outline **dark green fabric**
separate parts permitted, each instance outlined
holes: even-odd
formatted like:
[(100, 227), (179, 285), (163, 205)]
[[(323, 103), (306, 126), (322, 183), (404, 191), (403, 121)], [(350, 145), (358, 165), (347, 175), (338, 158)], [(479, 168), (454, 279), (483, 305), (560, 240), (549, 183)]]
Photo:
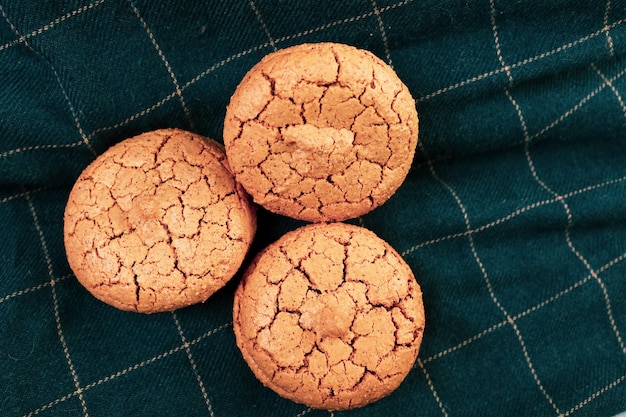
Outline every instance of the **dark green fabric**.
[[(0, 415), (5, 416), (418, 416), (610, 416), (626, 410), (626, 4), (625, 0), (469, 0), (240, 1), (0, 0), (0, 387)], [(235, 346), (231, 315), (233, 289), (241, 275), (205, 303), (170, 313), (147, 315), (120, 312), (94, 299), (77, 283), (65, 259), (62, 237), (62, 216), (68, 192), (82, 169), (112, 144), (138, 133), (162, 127), (182, 127), (220, 140), (225, 106), (244, 73), (267, 53), (293, 44), (334, 40), (370, 50), (391, 64), (416, 98), (420, 119), (420, 145), (406, 182), (385, 205), (353, 222), (371, 229), (397, 249), (413, 269), (424, 291), (427, 325), (418, 362), (400, 388), (386, 399), (351, 412), (319, 412), (280, 398), (255, 380)], [(301, 224), (260, 210), (254, 252)]]

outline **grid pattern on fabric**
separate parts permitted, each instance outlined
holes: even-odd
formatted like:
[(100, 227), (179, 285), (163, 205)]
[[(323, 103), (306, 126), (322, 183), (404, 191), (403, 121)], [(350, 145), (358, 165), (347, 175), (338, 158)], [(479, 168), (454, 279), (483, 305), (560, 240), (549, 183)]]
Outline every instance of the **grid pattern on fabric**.
[[(578, 0), (507, 2), (502, 0), (442, 1), (385, 0), (305, 1), (180, 2), (103, 0), (0, 1), (0, 225), (4, 237), (0, 242), (0, 410), (2, 416), (66, 415), (71, 416), (151, 415), (266, 416), (613, 416), (626, 409), (626, 1)], [(82, 169), (112, 144), (143, 131), (178, 126), (219, 140), (228, 99), (247, 70), (269, 52), (297, 43), (337, 41), (370, 50), (392, 65), (416, 99), (420, 120), (420, 141), (413, 167), (404, 184), (386, 204), (354, 221), (374, 231), (398, 250), (414, 271), (424, 293), (427, 322), (422, 348), (414, 369), (395, 393), (370, 406), (342, 413), (313, 410), (278, 397), (256, 381), (236, 348), (232, 331), (232, 295), (240, 275), (205, 303), (170, 313), (143, 315), (118, 311), (94, 299), (77, 282), (65, 259), (61, 221), (69, 190)], [(261, 210), (254, 252), (300, 224)]]

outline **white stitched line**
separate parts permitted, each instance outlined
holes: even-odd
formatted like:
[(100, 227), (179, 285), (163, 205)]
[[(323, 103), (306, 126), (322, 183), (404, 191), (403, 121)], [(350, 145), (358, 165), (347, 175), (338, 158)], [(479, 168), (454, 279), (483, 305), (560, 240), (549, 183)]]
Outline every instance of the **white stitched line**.
[[(223, 60), (213, 65), (198, 75), (181, 87), (183, 91), (210, 73), (223, 66), (244, 56), (266, 47), (270, 46), (269, 42), (263, 44), (246, 50), (230, 56)], [(176, 92), (173, 92), (153, 105), (131, 116), (120, 122), (110, 126), (99, 128), (93, 131), (90, 137), (103, 132), (119, 128), (126, 125), (134, 120), (146, 115), (157, 109), (176, 96)]]
[(604, 387), (592, 394), (587, 398), (580, 403), (564, 413), (560, 417), (566, 417), (577, 411), (606, 392), (620, 384), (626, 380), (626, 374), (623, 375)]
[[(556, 404), (543, 385), (530, 361), (530, 357), (524, 345), (524, 355), (537, 385), (556, 413), (557, 415), (561, 413)], [(528, 138), (528, 128), (525, 121), (518, 103), (514, 100), (509, 91), (505, 86), (504, 92), (515, 108), (519, 117), (525, 139)], [(529, 142), (525, 141), (525, 152), (528, 148)], [(512, 318), (507, 314), (507, 319), (514, 323)], [(534, 173), (534, 167), (531, 163), (531, 169)], [(516, 333), (520, 332), (515, 325)], [(492, 293), (491, 287), (488, 292)], [(521, 334), (520, 337), (519, 335), (521, 342)]]
[(55, 285), (60, 282), (65, 280), (72, 276), (72, 273), (58, 278), (51, 279), (51, 280), (41, 284), (25, 289), (16, 291), (1, 298), (0, 299), (0, 304), (8, 300), (31, 292), (36, 291), (49, 286)]
[[(540, 303), (516, 315), (513, 319), (516, 320), (532, 313), (566, 295), (590, 281), (595, 277), (591, 273), (579, 281), (571, 285), (567, 288), (552, 296)], [(602, 273), (625, 259), (626, 259), (626, 253), (625, 253), (607, 263), (598, 270), (596, 274)]]
[(429, 240), (413, 246), (401, 253), (401, 256), (405, 256), (423, 247), (449, 240), (481, 232), (510, 220), (530, 210), (546, 205), (551, 204), (557, 201), (556, 199), (548, 199), (546, 200), (540, 201), (521, 208), (511, 213), (506, 216), (476, 228), (468, 230)]
[[(302, 37), (328, 29), (333, 27), (358, 21), (365, 19), (374, 15), (373, 11), (359, 15), (331, 22), (312, 29), (305, 30), (295, 34), (283, 36), (279, 38), (274, 39), (275, 44), (281, 43)], [(240, 52), (231, 56), (207, 69), (182, 86), (183, 91), (187, 88), (216, 69), (228, 63), (251, 53), (271, 46), (271, 42), (266, 42), (264, 43)], [(378, 12), (383, 13), (405, 5), (413, 1), (414, 0), (404, 0), (404, 1), (380, 8)]]
[[(534, 306), (512, 317), (512, 321), (517, 321), (521, 318), (533, 313), (566, 295), (590, 281), (594, 277), (590, 274), (579, 281), (573, 284)], [(429, 357), (422, 362), (425, 364), (431, 362), (468, 345), (488, 334), (508, 324), (508, 320), (503, 320), (457, 344)], [(626, 252), (601, 267), (597, 272), (598, 274), (602, 273), (626, 259)]]
[(552, 303), (562, 297), (570, 293), (574, 290), (582, 286), (591, 280), (593, 277), (590, 273), (586, 277), (571, 285), (565, 289), (552, 296), (536, 305), (520, 313), (512, 319), (517, 320), (530, 314)]
[[(552, 397), (547, 391), (537, 373), (529, 354), (527, 347), (520, 330), (512, 317), (500, 302), (496, 296), (486, 270), (483, 265), (478, 256), (474, 243), (473, 235), (469, 235), (468, 238), (474, 256), (479, 264), (490, 295), (492, 299), (504, 315), (506, 319), (511, 325), (516, 335), (521, 346), (524, 358), (535, 382), (540, 391), (558, 415), (560, 412)], [(512, 85), (514, 81), (510, 71), (506, 65), (501, 53), (498, 37), (498, 33), (495, 16), (496, 16), (495, 4), (493, 0), (490, 0), (492, 28), (498, 56), (502, 69), (506, 72), (509, 79), (509, 85)], [(469, 221), (466, 216), (467, 230), (471, 230)], [(526, 135), (527, 132), (525, 122), (523, 128)], [(506, 88), (507, 97), (511, 97)]]
[[(477, 233), (501, 224), (518, 216), (530, 210), (554, 203), (560, 200), (556, 198), (552, 198), (536, 202), (516, 210), (513, 212), (501, 218), (476, 228), (464, 232), (460, 232), (429, 240), (413, 246), (400, 253), (403, 257), (423, 247), (449, 240)], [(565, 194), (561, 197), (566, 199), (576, 195), (580, 194), (618, 183), (626, 181), (626, 176), (624, 176), (619, 178), (592, 185)]]
[[(374, 15), (374, 11), (367, 12), (360, 15), (335, 21), (319, 26), (315, 28), (303, 31), (296, 34), (284, 36), (275, 40), (277, 43), (305, 36), (314, 33), (325, 30), (329, 28), (349, 23), (351, 23), (368, 18)], [(378, 10), (380, 14), (406, 5), (414, 0), (405, 0), (379, 9)]]
[[(556, 126), (581, 108), (592, 98), (608, 86), (612, 89), (613, 82), (619, 78), (626, 74), (626, 68), (617, 74), (609, 79), (603, 76), (604, 83), (592, 91), (575, 105), (549, 124), (533, 135), (529, 134), (525, 121), (522, 121), (522, 127), (524, 131), (524, 137), (528, 136), (528, 141), (534, 140)], [(500, 219), (479, 228), (457, 233), (434, 239), (415, 245), (401, 253), (403, 257), (421, 248), (432, 244), (478, 232), (499, 224), (531, 209), (547, 204), (551, 204), (558, 201), (557, 197), (534, 203), (516, 211)], [(620, 179), (607, 181), (591, 188), (586, 187), (573, 193), (576, 194), (618, 182), (624, 181), (625, 177)], [(512, 102), (515, 107), (519, 117), (521, 110), (516, 102)], [(526, 146), (526, 138), (518, 143), (514, 143), (513, 147), (519, 144)], [(506, 89), (507, 98), (511, 101), (510, 92)], [(613, 90), (620, 101), (621, 97), (617, 91)], [(566, 194), (560, 197), (566, 198), (575, 194), (570, 195)]]
[[(508, 65), (509, 70), (524, 66), (528, 64), (548, 57), (555, 54), (562, 52), (596, 37), (608, 30), (626, 22), (626, 17), (602, 29), (582, 37), (577, 40), (571, 42), (560, 46), (549, 51), (544, 52), (533, 57), (527, 58), (516, 63)], [(505, 72), (504, 68), (498, 68), (472, 77), (432, 92), (416, 99), (418, 103), (432, 98), (467, 85), (493, 76)]]
[(181, 339), (187, 357), (197, 381), (202, 394), (203, 398), (208, 410), (211, 417), (215, 416), (213, 409), (206, 390), (201, 377), (197, 368), (197, 366), (190, 349), (190, 345), (187, 341), (178, 318), (175, 312), (171, 312), (172, 316)]
[[(536, 182), (546, 191), (554, 196), (562, 205), (565, 211), (567, 220), (564, 233), (566, 242), (572, 253), (580, 260), (591, 275), (598, 283), (602, 291), (610, 324), (615, 334), (622, 351), (626, 354), (626, 348), (620, 334), (613, 316), (610, 298), (605, 285), (596, 272), (591, 266), (589, 262), (580, 252), (572, 242), (570, 234), (573, 218), (570, 208), (564, 198), (551, 188), (539, 177), (535, 166), (531, 156), (529, 146), (531, 138), (528, 133), (528, 131), (524, 116), (519, 105), (509, 92), (507, 88), (503, 89), (509, 100), (516, 109), (524, 134), (524, 151), (527, 162), (532, 175)], [(555, 410), (559, 411), (554, 404)]]
[(380, 11), (375, 0), (370, 0), (373, 7), (373, 11), (376, 16), (378, 27), (380, 31), (383, 42), (384, 49), (386, 56), (387, 62), (392, 69), (393, 67), (393, 63), (391, 57), (390, 49), (389, 48), (388, 39)]
[(604, 18), (603, 21), (603, 26), (604, 24), (603, 30), (605, 33), (607, 39), (607, 43), (609, 50), (610, 56), (614, 56), (614, 46), (613, 41), (610, 34), (610, 28), (608, 24), (609, 13), (611, 6), (611, 0), (607, 0), (605, 8)]
[(601, 278), (599, 277), (597, 273), (593, 273), (592, 275), (599, 285), (603, 294), (604, 299), (608, 317), (611, 326), (615, 334), (617, 341), (621, 348), (623, 353), (626, 354), (626, 347), (620, 333), (612, 311), (611, 300), (607, 289), (605, 284)]
[(429, 388), (441, 412), (444, 417), (448, 417), (449, 416), (435, 388), (431, 378), (429, 374), (425, 368), (424, 364), (418, 357), (416, 362), (419, 367), (422, 371), (426, 379)]
[[(532, 141), (538, 137), (543, 135), (549, 130), (550, 130), (566, 119), (588, 102), (592, 98), (595, 96), (605, 88), (606, 88), (606, 84), (602, 84), (592, 91), (586, 96), (582, 98), (579, 102), (567, 111), (554, 121), (546, 126), (536, 133), (532, 135), (528, 135), (528, 141)], [(525, 132), (525, 136), (529, 133)]]
[(219, 68), (229, 63), (249, 54), (268, 47), (272, 44), (267, 42), (260, 45), (253, 47), (230, 56), (220, 62), (213, 65), (206, 70), (199, 74), (182, 86), (183, 91), (207, 75)]
[(612, 260), (600, 268), (597, 272), (599, 274), (604, 272), (608, 269), (621, 262), (625, 259), (626, 259), (626, 252), (618, 257)]
[[(592, 98), (598, 94), (606, 88), (611, 83), (615, 81), (626, 74), (626, 68), (622, 69), (622, 70), (592, 91), (584, 97), (576, 104), (571, 108), (564, 113), (554, 121), (546, 126), (536, 133), (529, 136), (528, 140), (532, 141), (546, 133), (549, 130), (553, 128), (566, 119), (581, 108)], [(526, 140), (526, 137), (520, 143), (524, 144)]]
[[(555, 127), (580, 109), (590, 100), (610, 85), (606, 83), (612, 83), (626, 74), (626, 67), (615, 75), (600, 85), (589, 93), (573, 106), (556, 119), (534, 134), (529, 136), (531, 141), (536, 139)], [(524, 144), (525, 139), (523, 138), (520, 140), (498, 148), (498, 150), (506, 150)], [(449, 159), (449, 157), (444, 158), (436, 158), (431, 161), (440, 161)], [(504, 72), (501, 68), (498, 72)], [(419, 164), (418, 168), (425, 164)]]
[(253, 0), (249, 0), (249, 4), (255, 14), (257, 21), (258, 21), (269, 40), (269, 42), (274, 51), (278, 49), (276, 46), (274, 39), (273, 39), (268, 27), (262, 16), (260, 12), (256, 6)]
[(56, 149), (73, 148), (84, 144), (84, 141), (77, 142), (66, 144), (58, 144), (36, 145), (14, 149), (0, 153), (0, 158), (3, 158), (27, 151), (42, 150)]
[(464, 80), (440, 89), (433, 92), (417, 98), (415, 102), (419, 103), (448, 92), (487, 78), (489, 78), (495, 75), (503, 72), (503, 68), (492, 70), (484, 73)]
[(597, 67), (593, 62), (591, 66), (596, 73), (601, 77), (604, 83), (604, 84), (608, 85), (615, 95), (621, 108), (625, 118), (626, 118), (626, 106), (623, 101), (622, 97), (614, 85), (611, 80), (607, 79), (607, 78)]
[(116, 124), (94, 130), (88, 137), (92, 137), (96, 134), (115, 129), (126, 125), (134, 120), (147, 114), (162, 106), (164, 104), (176, 96), (176, 92), (173, 92), (158, 102), (151, 106), (139, 112)]
[(47, 267), (50, 280), (51, 291), (53, 302), (53, 307), (57, 333), (62, 346), (63, 351), (81, 404), (84, 417), (88, 417), (87, 407), (83, 395), (83, 390), (80, 386), (79, 380), (70, 356), (68, 346), (63, 333), (60, 319), (58, 299), (55, 285), (57, 281), (54, 277), (54, 273), (50, 256), (46, 241), (41, 227), (38, 218), (35, 208), (30, 196), (26, 195), (25, 197), (39, 237)]
[(626, 72), (626, 68), (621, 70), (621, 71), (593, 90), (586, 96), (582, 98), (579, 102), (567, 111), (554, 121), (546, 126), (536, 133), (529, 136), (528, 140), (531, 141), (544, 134), (549, 130), (553, 128), (560, 123), (570, 116), (579, 109), (583, 106), (592, 98), (598, 94), (607, 87), (611, 83), (623, 76)]
[[(505, 317), (507, 322), (511, 325), (517, 337), (521, 347), (523, 355), (531, 372), (532, 376), (541, 392), (555, 410), (558, 415), (558, 409), (552, 398), (547, 392), (541, 382), (535, 370), (521, 333), (509, 313), (500, 302), (496, 296), (485, 267), (477, 252), (472, 234), (468, 234), (468, 242), (474, 258), (481, 272), (489, 294), (492, 300)], [(453, 188), (439, 177), (423, 148), (422, 142), (418, 142), (418, 146), (424, 155), (429, 162), (429, 168), (434, 178), (449, 191), (452, 196), (461, 210), (463, 216), (467, 231), (472, 229), (466, 209), (462, 202)]]
[[(117, 372), (85, 386), (81, 392), (84, 392), (88, 390), (125, 375), (131, 372), (158, 361), (182, 350), (185, 349), (185, 345), (181, 345), (134, 365)], [(24, 417), (30, 417), (51, 408), (56, 405), (80, 394), (76, 391), (63, 396), (25, 415)], [(195, 339), (189, 342), (189, 346), (195, 345), (210, 336), (232, 325), (231, 321), (207, 332)]]
[(509, 81), (509, 84), (513, 84), (513, 78), (511, 72), (510, 67), (506, 65), (502, 55), (499, 38), (498, 31), (496, 23), (496, 17), (495, 0), (490, 0), (490, 18), (495, 44), (497, 56), (503, 70), (506, 74)]
[(26, 191), (20, 193), (5, 197), (1, 199), (0, 200), (0, 204), (5, 203), (9, 201), (29, 195), (48, 189), (48, 187), (40, 187), (38, 188)]
[(308, 408), (302, 411), (295, 416), (298, 417), (302, 417), (307, 414), (309, 414), (312, 410), (312, 408), (308, 407)]
[(133, 11), (145, 30), (152, 44), (156, 50), (168, 73), (174, 85), (176, 94), (178, 97), (189, 125), (192, 130), (195, 130), (195, 126), (192, 119), (190, 111), (183, 96), (181, 88), (170, 64), (159, 45), (152, 31), (145, 20), (140, 13), (133, 1), (130, 1), (130, 5)]
[(28, 34), (20, 36), (18, 39), (4, 44), (5, 45), (0, 45), (0, 51), (9, 48), (35, 36), (40, 35), (44, 32), (51, 29), (58, 24), (72, 17), (74, 17), (88, 10), (90, 10), (104, 3), (107, 0), (99, 0), (95, 2), (84, 6), (78, 9), (72, 11), (60, 17), (55, 19), (49, 23), (33, 31)]
[(26, 47), (42, 59), (44, 63), (46, 63), (53, 73), (64, 97), (79, 133), (83, 140), (83, 142), (93, 155), (98, 155), (91, 145), (83, 130), (73, 105), (56, 69), (49, 60), (44, 57), (41, 53), (34, 49), (26, 39), (22, 36), (17, 28), (9, 19), (2, 5), (0, 5), (0, 12), (12, 31), (21, 39)]
[(508, 324), (508, 320), (504, 320), (496, 324), (457, 344), (451, 347), (437, 353), (425, 359), (422, 363), (426, 364), (434, 360), (438, 359), (464, 347), (476, 341), (486, 335)]
[[(272, 46), (269, 41), (264, 43), (232, 55), (213, 65), (193, 78), (182, 86), (181, 89), (183, 91), (217, 69), (229, 63), (249, 54), (266, 48)], [(305, 36), (337, 26), (344, 24), (352, 23), (373, 16), (373, 11), (356, 16), (335, 21), (310, 29), (294, 34), (281, 37), (273, 40), (276, 44)], [(175, 91), (151, 106), (131, 116), (120, 122), (113, 125), (96, 129), (88, 137), (92, 137), (96, 134), (118, 128), (126, 125), (132, 121), (149, 113), (160, 107), (177, 95)], [(380, 14), (406, 5), (414, 0), (405, 0), (379, 9)]]
[(615, 334), (617, 340), (624, 354), (626, 354), (626, 348), (614, 318), (612, 310), (611, 301), (604, 283), (592, 267), (589, 262), (575, 246), (571, 238), (571, 228), (573, 221), (573, 217), (570, 208), (564, 198), (546, 184), (539, 176), (531, 156), (529, 146), (531, 138), (528, 134), (525, 121), (520, 107), (511, 95), (509, 91), (505, 87), (505, 93), (516, 109), (521, 124), (523, 129), (525, 141), (524, 146), (524, 151), (531, 174), (537, 183), (546, 191), (554, 196), (562, 205), (565, 211), (567, 221), (564, 232), (567, 245), (571, 251), (581, 262), (597, 282), (602, 291), (610, 324)]

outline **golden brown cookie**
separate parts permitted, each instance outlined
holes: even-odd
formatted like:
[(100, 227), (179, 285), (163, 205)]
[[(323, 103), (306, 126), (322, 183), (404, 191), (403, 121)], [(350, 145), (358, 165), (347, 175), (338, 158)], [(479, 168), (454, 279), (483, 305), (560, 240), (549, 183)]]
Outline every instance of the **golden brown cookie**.
[(422, 338), (425, 321), (421, 290), (409, 267), (395, 250), (369, 230), (344, 223), (310, 224), (288, 233), (259, 253), (248, 268), (235, 293), (233, 319), (236, 342), (252, 371), (262, 383), (284, 397), (311, 407), (333, 410), (356, 408), (378, 400), (394, 391), (408, 374), (416, 359)]
[(255, 212), (244, 190), (233, 179), (222, 146), (208, 138), (177, 129), (164, 129), (142, 134), (123, 141), (108, 149), (82, 172), (70, 193), (64, 216), (64, 241), (69, 264), (81, 284), (97, 298), (119, 309), (148, 313), (172, 310), (203, 301), (220, 288), (237, 272), (252, 241), (256, 228)]
[(256, 202), (273, 212), (306, 221), (338, 221), (360, 216), (383, 204), (403, 182), (411, 166), (418, 138), (418, 118), (414, 99), (391, 67), (368, 51), (337, 43), (299, 44), (267, 55), (247, 73), (232, 96), (226, 112), (223, 135), (227, 156), (234, 173)]

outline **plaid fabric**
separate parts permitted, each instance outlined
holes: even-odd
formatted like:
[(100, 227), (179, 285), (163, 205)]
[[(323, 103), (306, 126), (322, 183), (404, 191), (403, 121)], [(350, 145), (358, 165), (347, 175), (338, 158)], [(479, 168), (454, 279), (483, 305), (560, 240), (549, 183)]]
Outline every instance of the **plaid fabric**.
[[(626, 410), (626, 4), (625, 0), (470, 0), (232, 1), (0, 0), (0, 349), (0, 415), (127, 416), (526, 416), (610, 416)], [(320, 41), (342, 42), (370, 50), (392, 65), (416, 98), (420, 119), (420, 141), (414, 165), (405, 183), (388, 203), (354, 222), (372, 230), (398, 250), (413, 269), (423, 289), (428, 324), (417, 364), (399, 389), (389, 397), (359, 410), (329, 413), (283, 400), (256, 381), (235, 346), (231, 318), (233, 292), (240, 275), (205, 303), (170, 313), (147, 315), (120, 312), (94, 299), (77, 282), (66, 262), (62, 237), (62, 216), (68, 192), (82, 169), (112, 144), (138, 133), (162, 127), (179, 127), (219, 139), (228, 99), (247, 70), (267, 53), (294, 44)], [(260, 210), (255, 252), (299, 223)]]

